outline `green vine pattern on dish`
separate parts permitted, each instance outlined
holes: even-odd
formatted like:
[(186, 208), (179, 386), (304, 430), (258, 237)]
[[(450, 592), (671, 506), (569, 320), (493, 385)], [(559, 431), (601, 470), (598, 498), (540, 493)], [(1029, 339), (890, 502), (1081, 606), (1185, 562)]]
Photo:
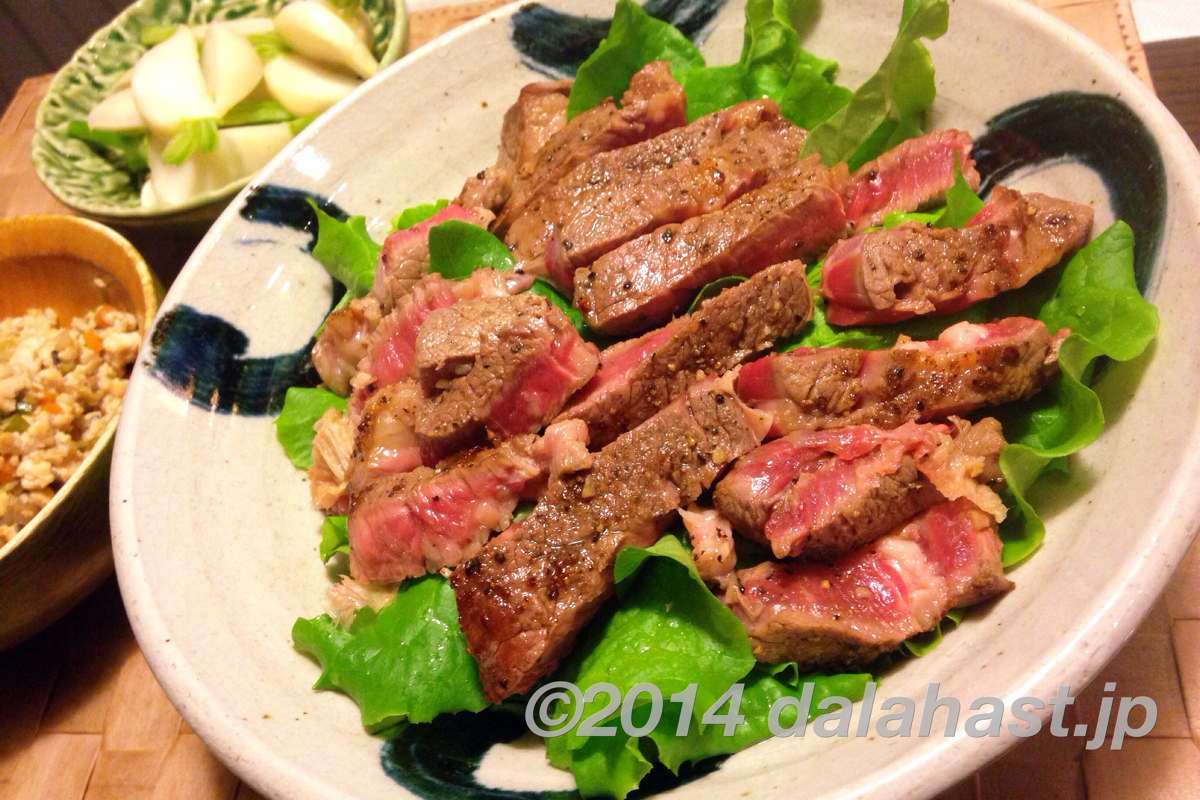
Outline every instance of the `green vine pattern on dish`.
[[(85, 142), (67, 135), (67, 125), (74, 120), (84, 120), (91, 109), (109, 94), (147, 48), (140, 43), (141, 30), (147, 25), (180, 24), (194, 25), (219, 20), (275, 15), (287, 0), (141, 0), (122, 12), (112, 23), (98, 31), (55, 76), (38, 110), (32, 145), (32, 159), (39, 178), (64, 203), (88, 214), (134, 221), (139, 217), (156, 216), (203, 206), (231, 193), (246, 183), (246, 179), (198, 196), (182, 206), (146, 211), (140, 205), (140, 188), (127, 173), (104, 158)], [(403, 4), (389, 0), (363, 0), (362, 4), (372, 27), (374, 53), (382, 66), (397, 59), (406, 41), (406, 21)]]

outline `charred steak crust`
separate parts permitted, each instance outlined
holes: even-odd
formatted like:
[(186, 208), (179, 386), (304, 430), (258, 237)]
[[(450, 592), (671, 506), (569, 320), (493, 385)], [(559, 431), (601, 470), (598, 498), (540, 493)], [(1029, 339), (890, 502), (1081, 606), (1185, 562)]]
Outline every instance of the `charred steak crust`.
[(567, 291), (573, 288), (574, 272), (624, 243), (661, 226), (715, 210), (794, 164), (807, 133), (781, 116), (777, 103), (765, 99), (750, 101), (708, 115), (644, 141), (594, 156), (582, 163), (527, 205), (525, 212), (509, 226), (505, 239), (523, 268), (536, 274), (547, 273)]
[(1035, 193), (1025, 195), (997, 185), (989, 202), (964, 228), (931, 228), (915, 222), (865, 233), (836, 244), (828, 253), (822, 274), (821, 293), (828, 299), (827, 318), (834, 325), (884, 324), (923, 314), (956, 312), (970, 304), (1025, 285), (1032, 278), (1086, 242), (1093, 218), (1091, 207)]
[(494, 212), (499, 211), (511, 196), (514, 180), (518, 175), (532, 173), (534, 157), (550, 137), (565, 127), (567, 102), (572, 84), (571, 80), (532, 82), (522, 88), (517, 100), (505, 113), (501, 134), (501, 145), (495, 164), (468, 178), (455, 202), (461, 206), (486, 208)]
[[(613, 359), (607, 361), (602, 353), (600, 369), (559, 418), (580, 419), (587, 423), (593, 447), (605, 445), (665, 407), (697, 380), (697, 376), (712, 373), (722, 374), (772, 346), (775, 341), (799, 331), (812, 316), (812, 305), (803, 262), (795, 261), (773, 266), (703, 302), (695, 312), (671, 324), (665, 339), (626, 370), (622, 369), (621, 351), (615, 351)], [(655, 331), (642, 338), (657, 337)]]
[(908, 421), (938, 419), (985, 406), (1031, 397), (1058, 375), (1057, 350), (1066, 330), (1052, 335), (1040, 321), (1019, 317), (1012, 317), (978, 326), (963, 322), (950, 327), (933, 342), (905, 342), (887, 350), (872, 351), (846, 348), (802, 348), (765, 357), (744, 366), (737, 376), (737, 391), (745, 403), (774, 415), (772, 434), (778, 436), (799, 430), (821, 430), (867, 424), (891, 430)]
[(772, 663), (796, 661), (802, 670), (826, 666), (864, 665), (914, 635), (932, 629), (948, 610), (980, 602), (1013, 587), (1003, 574), (1000, 542), (993, 519), (963, 499), (937, 504), (902, 527), (829, 565), (768, 562), (737, 572), (738, 587), (731, 587), (724, 600), (747, 627), (756, 660)]
[(675, 224), (666, 225), (617, 248), (586, 268), (576, 270), (574, 303), (595, 330), (614, 335), (637, 334), (662, 324), (685, 306), (699, 288), (714, 279), (728, 274), (748, 277), (769, 266), (786, 261), (806, 258), (822, 251), (845, 234), (847, 225), (839, 190), (842, 179), (836, 172), (824, 169), (815, 156), (800, 162), (791, 173), (745, 194), (722, 209)]
[(557, 666), (581, 629), (613, 591), (613, 565), (617, 551), (628, 545), (647, 546), (657, 540), (675, 510), (699, 496), (732, 460), (755, 447), (759, 440), (750, 411), (737, 401), (726, 379), (698, 383), (667, 408), (599, 451), (591, 468), (572, 477), (553, 479), (531, 515), (490, 541), (477, 556), (455, 569), (451, 579), (469, 652), (477, 661), (485, 695), (494, 702), (525, 691)]
[(538, 150), (528, 174), (522, 172), (515, 176), (510, 197), (495, 221), (492, 231), (502, 238), (511, 223), (523, 213), (528, 204), (579, 164), (600, 153), (634, 144), (686, 123), (686, 97), (681, 86), (672, 76), (667, 61), (656, 61), (646, 65), (633, 76), (618, 108), (611, 98), (571, 119)]

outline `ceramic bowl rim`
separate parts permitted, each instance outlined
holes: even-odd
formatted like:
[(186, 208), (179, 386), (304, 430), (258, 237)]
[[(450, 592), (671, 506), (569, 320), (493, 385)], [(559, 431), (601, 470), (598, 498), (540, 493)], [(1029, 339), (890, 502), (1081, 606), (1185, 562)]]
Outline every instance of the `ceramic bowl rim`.
[[(131, 492), (133, 425), (119, 429), (115, 444), (111, 499), (114, 545), (118, 577), (134, 631), (150, 665), (172, 702), (213, 750), (255, 788), (272, 796), (343, 795), (316, 775), (296, 772), (295, 765), (233, 716), (212, 689), (202, 681), (172, 637), (142, 576), (137, 529), (129, 504), (120, 502), (124, 492)], [(1066, 641), (1050, 660), (1027, 672), (1026, 693), (1048, 696), (1060, 682), (1076, 686), (1094, 677), (1136, 628), (1160, 594), (1200, 525), (1200, 495), (1190, 490), (1200, 478), (1200, 415), (1181, 434), (1190, 446), (1180, 468), (1169, 480), (1157, 513), (1146, 522), (1148, 544), (1115, 573), (1112, 582), (1124, 604), (1107, 603), (1101, 612), (1077, 623), (1084, 633), (1104, 628), (1096, 649), (1082, 656), (1072, 654)], [(978, 0), (983, 4), (1069, 46), (1121, 90), (1162, 148), (1190, 165), (1191, 175), (1200, 176), (1200, 155), (1174, 117), (1133, 73), (1087, 36), (1025, 0)], [(960, 733), (888, 775), (888, 790), (898, 795), (935, 794), (996, 758), (1020, 740), (1005, 731), (1000, 738), (973, 739)], [(224, 212), (190, 258), (162, 308), (173, 306), (191, 276), (199, 271), (212, 243), (236, 213), (246, 195), (303, 147), (354, 98), (346, 98), (288, 144)], [(423, 58), (499, 18), (508, 18), (527, 1), (517, 0), (455, 28), (422, 46), (371, 80), (385, 79), (411, 60)], [(869, 774), (825, 797), (870, 798), (881, 787), (867, 783)], [(1200, 182), (1189, 182), (1181, 188), (1200, 209)], [(955, 761), (930, 770), (929, 761), (952, 754)], [(134, 390), (129, 414), (136, 416), (142, 392)], [(1047, 674), (1055, 668), (1060, 670), (1052, 680)], [(1038, 712), (1045, 720), (1050, 709)], [(141, 372), (134, 381), (147, 380)]]

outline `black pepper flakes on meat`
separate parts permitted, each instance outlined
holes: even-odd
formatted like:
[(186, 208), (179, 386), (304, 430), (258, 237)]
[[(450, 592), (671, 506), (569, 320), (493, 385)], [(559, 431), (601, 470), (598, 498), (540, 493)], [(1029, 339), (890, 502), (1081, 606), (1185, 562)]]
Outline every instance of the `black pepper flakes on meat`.
[(624, 282), (623, 287), (625, 290), (629, 290), (633, 287), (631, 281), (626, 281)]
[(467, 561), (464, 565), (464, 571), (468, 576), (473, 575), (478, 571), (481, 565), (478, 556), (476, 556)]

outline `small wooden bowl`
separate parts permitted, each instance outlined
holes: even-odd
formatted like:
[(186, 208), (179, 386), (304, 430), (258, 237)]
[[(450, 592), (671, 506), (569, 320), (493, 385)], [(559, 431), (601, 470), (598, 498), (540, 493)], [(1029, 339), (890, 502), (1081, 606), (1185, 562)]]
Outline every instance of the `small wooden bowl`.
[[(113, 420), (77, 470), (43, 510), (0, 549), (0, 650), (10, 647), (53, 623), (90, 592), (113, 570), (107, 506), (109, 466), (113, 439), (118, 420)], [(99, 223), (66, 215), (31, 215), (0, 220), (0, 319), (20, 315), (32, 308), (53, 308), (64, 322), (106, 302), (136, 314), (143, 337), (158, 307), (163, 290), (138, 252), (120, 235)], [(72, 254), (100, 268), (125, 290), (114, 293), (111, 282), (98, 281), (96, 271), (68, 267), (15, 270), (10, 259), (18, 256)]]

